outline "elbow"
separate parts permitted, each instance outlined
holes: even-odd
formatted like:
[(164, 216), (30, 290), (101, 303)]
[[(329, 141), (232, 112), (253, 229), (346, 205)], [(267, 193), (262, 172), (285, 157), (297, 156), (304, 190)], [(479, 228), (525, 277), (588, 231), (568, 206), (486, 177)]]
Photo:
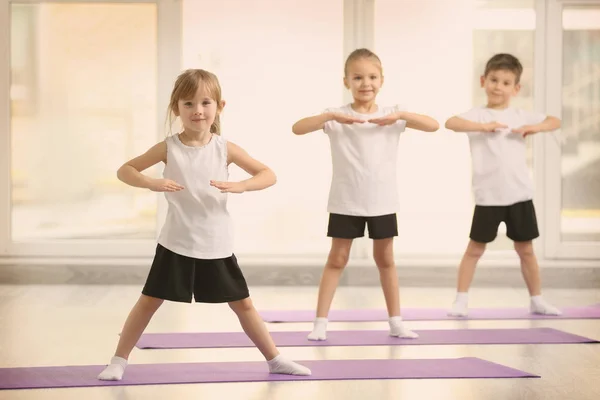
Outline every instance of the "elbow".
[(298, 124), (297, 123), (292, 126), (292, 133), (295, 135), (300, 135), (301, 133), (298, 127)]
[(432, 120), (430, 126), (428, 127), (427, 132), (435, 132), (439, 129), (439, 125), (438, 121), (434, 120)]
[(123, 182), (123, 173), (125, 165), (123, 165), (118, 169), (116, 174), (118, 179)]
[(562, 123), (560, 119), (555, 117), (554, 118), (555, 124), (555, 128), (553, 129), (557, 129), (561, 128)]
[(270, 187), (276, 184), (277, 182), (277, 177), (275, 173), (271, 169), (267, 169), (266, 172), (266, 176), (267, 174), (268, 178), (266, 182), (266, 187)]

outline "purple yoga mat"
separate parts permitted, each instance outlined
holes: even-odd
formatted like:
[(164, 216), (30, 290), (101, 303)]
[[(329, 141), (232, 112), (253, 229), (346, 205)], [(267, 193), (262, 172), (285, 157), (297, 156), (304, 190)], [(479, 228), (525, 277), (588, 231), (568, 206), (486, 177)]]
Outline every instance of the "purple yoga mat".
[[(457, 320), (507, 320), (530, 319), (600, 319), (600, 305), (593, 306), (562, 308), (563, 315), (557, 316), (533, 315), (525, 308), (491, 308), (485, 309), (470, 308), (468, 317), (451, 317), (447, 315), (449, 309), (405, 308), (401, 309), (403, 320), (412, 321)], [(357, 309), (347, 310), (331, 310), (328, 317), (329, 321), (346, 322), (386, 321), (389, 319), (386, 309)], [(288, 322), (312, 322), (315, 317), (315, 310), (266, 310), (259, 313), (264, 321), (273, 323)]]
[(97, 376), (105, 366), (87, 366), (40, 367), (20, 368), (0, 368), (0, 389), (20, 389), (138, 385), (190, 383), (286, 381), (372, 379), (483, 378), (511, 378), (540, 377), (535, 375), (477, 358), (460, 358), (456, 359), (398, 359), (366, 360), (335, 360), (303, 361), (299, 362), (312, 370), (312, 376), (269, 375), (265, 362), (184, 363), (180, 364), (147, 364), (129, 365), (122, 381), (105, 382), (97, 380)]
[[(468, 329), (446, 330), (418, 330), (420, 337), (416, 339), (403, 339), (395, 337), (390, 337), (388, 331), (368, 330), (328, 331), (327, 341), (308, 341), (306, 332), (289, 331), (271, 332), (275, 344), (280, 347), (319, 346), (360, 346), (383, 345), (447, 345), (470, 344), (557, 344), (580, 343), (598, 343), (598, 340), (591, 339), (550, 328), (533, 328), (529, 329)], [(156, 333), (144, 334), (136, 344), (139, 349), (213, 348), (255, 347), (244, 332), (208, 332), (206, 333)]]

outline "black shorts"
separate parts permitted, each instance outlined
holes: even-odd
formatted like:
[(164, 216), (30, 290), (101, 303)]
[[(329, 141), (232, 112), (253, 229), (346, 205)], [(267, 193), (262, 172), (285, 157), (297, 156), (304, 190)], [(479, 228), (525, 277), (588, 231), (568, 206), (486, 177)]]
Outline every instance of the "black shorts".
[(396, 214), (392, 214), (370, 217), (365, 217), (336, 214), (331, 213), (329, 217), (327, 236), (335, 238), (350, 239), (364, 237), (365, 225), (369, 226), (368, 227), (369, 238), (374, 239), (384, 239), (393, 237), (398, 235), (397, 220)]
[(220, 303), (236, 301), (249, 297), (249, 291), (244, 277), (238, 265), (235, 255), (226, 258), (205, 260), (192, 258), (175, 253), (158, 244), (156, 250), (156, 254), (144, 287), (141, 294), (153, 297), (178, 302), (192, 303), (192, 295), (196, 302), (211, 303)]
[(470, 239), (477, 242), (484, 243), (492, 242), (496, 238), (498, 228), (501, 222), (505, 223), (508, 237), (512, 240), (518, 242), (529, 241), (539, 237), (538, 225), (533, 201), (529, 200), (508, 206), (484, 206), (476, 205), (473, 216), (470, 234)]

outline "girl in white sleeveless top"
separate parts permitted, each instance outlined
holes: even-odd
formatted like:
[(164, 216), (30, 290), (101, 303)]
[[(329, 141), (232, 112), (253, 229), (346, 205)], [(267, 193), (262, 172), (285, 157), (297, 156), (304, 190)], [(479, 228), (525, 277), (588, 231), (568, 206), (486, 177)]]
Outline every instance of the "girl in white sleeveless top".
[[(277, 374), (310, 375), (310, 370), (280, 355), (264, 323), (252, 304), (247, 285), (232, 249), (233, 238), (231, 221), (227, 208), (227, 193), (242, 193), (246, 191), (261, 190), (273, 185), (277, 181), (274, 173), (266, 166), (253, 158), (240, 147), (220, 136), (219, 116), (225, 104), (221, 97), (221, 89), (216, 75), (203, 70), (193, 69), (184, 72), (176, 79), (169, 106), (170, 113), (182, 120), (183, 131), (154, 146), (145, 153), (127, 162), (118, 171), (118, 178), (129, 185), (164, 193), (168, 203), (167, 217), (159, 236), (155, 257), (140, 298), (131, 311), (122, 330), (116, 352), (110, 363), (98, 377), (102, 380), (121, 380), (124, 373), (129, 355), (156, 311), (165, 300), (190, 303), (193, 297), (196, 302), (215, 303), (227, 302), (239, 319), (243, 329), (267, 360), (269, 371)], [(228, 166), (232, 162), (251, 174), (252, 178), (239, 182), (228, 182)], [(165, 163), (164, 179), (154, 179), (140, 173), (159, 162)]]

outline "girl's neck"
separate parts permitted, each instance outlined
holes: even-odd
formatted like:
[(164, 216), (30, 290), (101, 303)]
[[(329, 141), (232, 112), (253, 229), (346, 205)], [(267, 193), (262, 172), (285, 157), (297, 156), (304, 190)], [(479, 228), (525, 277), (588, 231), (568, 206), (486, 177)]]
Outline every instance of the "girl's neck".
[(354, 100), (355, 101), (351, 104), (351, 108), (355, 111), (359, 113), (365, 114), (369, 114), (374, 113), (378, 110), (378, 106), (376, 105), (375, 100), (374, 100), (367, 102), (362, 102)]
[(209, 131), (201, 132), (188, 131), (184, 129), (179, 135), (181, 142), (188, 146), (199, 147), (203, 146), (209, 143), (211, 139), (213, 134)]

